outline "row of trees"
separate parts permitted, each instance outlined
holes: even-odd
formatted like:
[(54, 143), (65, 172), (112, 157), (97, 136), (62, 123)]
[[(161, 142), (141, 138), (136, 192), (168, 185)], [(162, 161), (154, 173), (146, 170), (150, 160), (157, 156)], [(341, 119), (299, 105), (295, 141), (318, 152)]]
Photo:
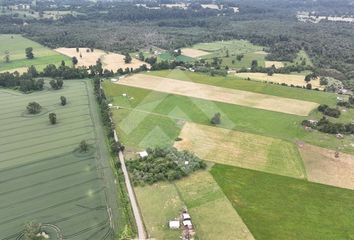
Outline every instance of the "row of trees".
[(354, 134), (354, 124), (352, 123), (342, 124), (344, 123), (334, 123), (330, 121), (325, 117), (324, 117), (317, 122), (306, 120), (305, 119), (302, 123), (303, 126), (309, 127), (313, 129), (315, 129), (321, 132), (332, 134)]
[(325, 115), (336, 118), (339, 118), (341, 114), (340, 110), (335, 108), (332, 108), (325, 104), (318, 106), (318, 111), (322, 112)]

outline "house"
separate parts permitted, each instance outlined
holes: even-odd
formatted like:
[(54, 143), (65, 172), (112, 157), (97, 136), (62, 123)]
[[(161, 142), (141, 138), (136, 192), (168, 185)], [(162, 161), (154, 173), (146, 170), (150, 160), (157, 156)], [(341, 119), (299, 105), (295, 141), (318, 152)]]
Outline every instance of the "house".
[(173, 221), (169, 221), (169, 228), (172, 229), (179, 229), (180, 227), (180, 221), (176, 220), (171, 220)]
[(141, 151), (143, 152), (138, 152), (138, 154), (140, 157), (141, 158), (149, 157), (148, 156), (148, 155), (147, 151)]
[(183, 225), (184, 227), (188, 227), (188, 229), (192, 229), (193, 227), (191, 220), (183, 220)]

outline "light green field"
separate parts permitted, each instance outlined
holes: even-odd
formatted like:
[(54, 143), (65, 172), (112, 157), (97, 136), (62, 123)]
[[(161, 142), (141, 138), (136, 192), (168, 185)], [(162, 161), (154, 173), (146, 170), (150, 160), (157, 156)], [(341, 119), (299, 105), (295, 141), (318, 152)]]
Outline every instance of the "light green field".
[[(72, 64), (70, 58), (60, 54), (33, 41), (18, 35), (2, 34), (0, 37), (0, 72), (2, 71), (20, 68), (27, 68), (33, 64), (38, 70), (42, 70), (46, 65), (51, 64), (59, 65), (63, 59), (68, 65)], [(27, 59), (25, 53), (25, 49), (28, 47), (33, 47), (34, 59)], [(8, 51), (10, 56), (10, 62), (8, 63), (4, 62), (5, 52)]]
[[(216, 57), (221, 58), (222, 60), (221, 66), (227, 66), (230, 68), (247, 68), (251, 67), (252, 60), (257, 60), (259, 66), (265, 66), (265, 58), (266, 54), (261, 52), (263, 49), (263, 47), (254, 45), (246, 40), (232, 40), (230, 41), (222, 41), (207, 43), (200, 43), (193, 46), (193, 48), (205, 51), (210, 52), (210, 54), (202, 57), (211, 63), (213, 58)], [(244, 56), (241, 61), (236, 60), (236, 55), (243, 54)], [(229, 52), (229, 56), (227, 58), (227, 51)]]
[(188, 62), (192, 62), (196, 61), (192, 58), (187, 56), (181, 55), (176, 57), (172, 56), (169, 52), (164, 52), (166, 53), (163, 53), (159, 55), (158, 56), (157, 60), (159, 61), (157, 62), (166, 61), (175, 61)]
[(354, 191), (309, 182), (292, 178), (280, 176), (218, 164), (213, 166), (211, 173), (231, 203), (238, 212), (256, 239), (269, 240), (282, 240), (286, 239), (290, 240), (309, 239), (315, 240), (354, 239), (354, 205), (352, 200), (354, 197)]
[[(110, 195), (117, 205), (116, 188), (111, 178), (113, 189), (107, 182), (106, 173), (112, 172), (109, 166), (103, 132), (98, 119), (97, 109), (90, 82), (73, 80), (64, 82), (64, 88), (58, 91), (48, 90), (25, 95), (13, 91), (0, 89), (0, 139), (1, 143), (0, 154), (0, 239), (15, 239), (23, 229), (24, 224), (30, 221), (56, 225), (67, 239), (102, 239), (106, 236), (111, 240), (113, 236), (107, 211), (107, 201), (111, 202)], [(42, 105), (43, 111), (39, 114), (32, 117), (25, 112), (27, 104), (32, 101), (36, 101)], [(86, 140), (92, 145), (92, 149), (89, 153), (81, 155), (74, 152), (81, 140)], [(55, 112), (57, 116), (57, 125), (50, 125), (48, 118), (48, 112)], [(117, 206), (111, 204), (113, 221), (118, 221)], [(63, 95), (68, 99), (68, 104), (61, 107), (59, 98)], [(97, 168), (108, 169), (99, 171), (105, 175), (98, 174)], [(110, 192), (105, 198), (106, 190)], [(55, 235), (50, 238), (56, 239)]]
[[(157, 142), (153, 139), (149, 139), (146, 135), (140, 134), (143, 130), (145, 133), (152, 132), (155, 128), (150, 119), (155, 117), (148, 116), (148, 118), (142, 117), (138, 119), (129, 117), (131, 111), (138, 111), (162, 117), (167, 117), (173, 120), (167, 120), (168, 124), (164, 123), (157, 125), (161, 128), (165, 135), (170, 136), (170, 142), (172, 142), (178, 132), (183, 120), (206, 125), (210, 125), (210, 119), (215, 113), (220, 112), (222, 120), (220, 127), (239, 131), (252, 133), (289, 141), (293, 143), (298, 141), (302, 141), (326, 148), (335, 149), (339, 147), (345, 152), (350, 153), (354, 153), (354, 149), (350, 146), (352, 139), (348, 136), (340, 140), (333, 135), (324, 134), (319, 132), (307, 132), (301, 126), (301, 122), (310, 117), (303, 117), (235, 105), (175, 95), (168, 94), (137, 88), (124, 86), (105, 82), (104, 87), (106, 95), (114, 104), (125, 108), (129, 108), (129, 111), (116, 110), (120, 120), (120, 124), (124, 120), (129, 127), (129, 132), (125, 129), (121, 129), (121, 124), (116, 125), (119, 132), (123, 131), (128, 133), (125, 138), (132, 142), (126, 146), (134, 147), (140, 149), (138, 142)], [(281, 95), (286, 94), (285, 90), (291, 88), (284, 88), (275, 93)], [(264, 84), (260, 83), (259, 91), (263, 91)], [(134, 100), (121, 96), (125, 93)], [(131, 120), (134, 119), (134, 124), (130, 124)], [(318, 99), (323, 98), (319, 94)], [(320, 92), (312, 92), (316, 94)], [(170, 125), (174, 123), (174, 127)]]
[(253, 238), (239, 216), (211, 176), (209, 172), (205, 171), (200, 171), (184, 179), (171, 183), (164, 182), (142, 187), (136, 187), (135, 190), (148, 232), (151, 238), (162, 239), (178, 239), (182, 230), (170, 230), (168, 227), (168, 221), (179, 217), (185, 207), (187, 207), (192, 219), (197, 235), (200, 239), (238, 239), (251, 240)]

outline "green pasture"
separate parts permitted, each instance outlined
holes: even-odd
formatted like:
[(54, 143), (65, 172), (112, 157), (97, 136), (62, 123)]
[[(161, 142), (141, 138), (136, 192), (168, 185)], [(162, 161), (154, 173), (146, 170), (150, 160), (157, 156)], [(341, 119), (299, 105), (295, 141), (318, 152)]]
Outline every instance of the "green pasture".
[(187, 56), (181, 55), (180, 55), (176, 57), (172, 55), (172, 54), (168, 52), (164, 52), (164, 53), (159, 54), (157, 59), (159, 62), (164, 61), (174, 61), (189, 62), (193, 62), (196, 61), (192, 58)]
[(309, 182), (302, 180), (228, 166), (218, 164), (213, 166), (211, 172), (214, 178), (248, 227), (255, 238), (260, 240), (307, 239), (317, 240), (350, 239), (354, 239), (354, 204), (352, 200), (354, 197), (353, 191)]
[[(157, 125), (164, 131), (164, 137), (169, 136), (170, 141), (166, 141), (166, 143), (172, 142), (184, 120), (201, 124), (209, 125), (211, 117), (217, 112), (221, 113), (221, 122), (220, 127), (262, 135), (289, 141), (293, 143), (300, 141), (306, 142), (323, 147), (333, 149), (342, 148), (344, 152), (354, 153), (354, 149), (350, 146), (351, 138), (347, 137), (339, 141), (335, 136), (325, 134), (318, 132), (308, 132), (303, 129), (300, 124), (303, 120), (311, 117), (304, 117), (246, 107), (224, 103), (210, 101), (182, 96), (163, 93), (137, 88), (114, 84), (107, 81), (104, 85), (106, 95), (113, 104), (128, 109), (129, 111), (123, 109), (115, 110), (115, 117), (119, 119), (119, 123), (125, 122), (129, 127), (123, 129), (126, 135), (122, 137), (129, 140), (132, 147), (141, 148), (137, 143), (144, 142), (149, 142), (146, 138), (146, 134), (141, 133), (153, 132)], [(117, 124), (118, 131), (122, 133), (123, 124)], [(168, 118), (160, 123), (151, 119), (158, 120)], [(279, 94), (285, 94), (281, 90)], [(153, 142), (159, 141), (157, 140), (150, 140)], [(127, 93), (127, 97), (122, 96)], [(138, 118), (130, 116), (140, 116)], [(134, 114), (130, 114), (132, 110)]]
[[(50, 64), (54, 64), (59, 65), (63, 59), (67, 65), (71, 65), (71, 60), (69, 58), (41, 45), (40, 44), (16, 34), (2, 34), (0, 37), (0, 71), (4, 71), (19, 68), (27, 68), (33, 64), (39, 70), (43, 69), (46, 65)], [(25, 49), (28, 47), (33, 47), (34, 59), (27, 59), (25, 53)], [(10, 58), (10, 62), (6, 63), (4, 59), (6, 50), (7, 52), (8, 50)]]
[[(11, 90), (0, 89), (0, 146), (0, 217), (0, 239), (16, 239), (20, 234), (25, 223), (31, 221), (50, 224), (58, 227), (66, 239), (97, 239), (112, 238), (113, 233), (110, 225), (105, 194), (106, 179), (99, 174), (96, 168), (102, 164), (100, 157), (105, 150), (96, 148), (97, 141), (104, 141), (97, 132), (101, 129), (100, 124), (97, 120), (97, 112), (90, 81), (65, 81), (63, 89), (55, 91), (46, 87), (43, 91), (25, 95)], [(26, 111), (26, 106), (30, 101), (35, 101), (41, 104), (43, 108), (41, 114), (30, 116)], [(86, 140), (93, 147), (87, 154), (80, 154), (74, 151), (82, 140)], [(49, 112), (55, 112), (57, 116), (57, 125), (50, 125), (48, 117)], [(69, 102), (66, 106), (60, 106), (60, 96), (65, 96)], [(113, 216), (116, 217), (116, 207), (112, 206)]]

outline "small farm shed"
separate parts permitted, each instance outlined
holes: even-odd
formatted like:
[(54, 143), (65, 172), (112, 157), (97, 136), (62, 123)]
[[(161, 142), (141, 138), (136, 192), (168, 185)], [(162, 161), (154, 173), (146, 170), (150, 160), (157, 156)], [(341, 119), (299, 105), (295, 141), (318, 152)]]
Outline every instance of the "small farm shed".
[(172, 229), (179, 229), (180, 227), (180, 221), (176, 220), (172, 220), (174, 221), (169, 221), (169, 228)]
[(140, 157), (141, 158), (149, 157), (148, 156), (148, 155), (147, 151), (141, 151), (143, 152), (138, 152), (138, 154)]

